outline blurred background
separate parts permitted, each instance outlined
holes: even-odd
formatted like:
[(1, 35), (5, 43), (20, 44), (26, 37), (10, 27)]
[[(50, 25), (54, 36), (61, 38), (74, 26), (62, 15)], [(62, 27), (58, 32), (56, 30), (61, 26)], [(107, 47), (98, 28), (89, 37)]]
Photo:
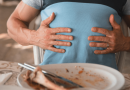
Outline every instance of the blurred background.
[[(0, 0), (0, 60), (11, 61), (13, 61), (17, 62), (24, 63), (24, 62), (33, 64), (34, 62), (33, 50), (33, 46), (32, 45), (28, 46), (23, 46), (17, 43), (12, 39), (8, 36), (7, 32), (7, 28), (6, 23), (9, 17), (16, 7), (16, 5), (22, 0)], [(130, 73), (130, 60), (126, 60), (125, 62), (125, 66), (123, 70), (124, 73)], [(29, 29), (34, 29), (34, 24), (35, 18), (31, 23), (29, 27), (31, 28)]]

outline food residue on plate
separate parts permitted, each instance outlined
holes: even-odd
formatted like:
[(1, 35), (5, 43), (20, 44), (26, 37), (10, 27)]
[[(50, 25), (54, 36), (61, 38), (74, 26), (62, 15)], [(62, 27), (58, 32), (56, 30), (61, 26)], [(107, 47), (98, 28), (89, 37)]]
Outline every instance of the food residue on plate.
[[(107, 78), (104, 77), (99, 74), (94, 72), (91, 70), (86, 70), (88, 71), (84, 70), (84, 68), (80, 66), (76, 66), (74, 67), (75, 71), (72, 71), (72, 69), (65, 68), (66, 72), (67, 73), (61, 76), (64, 77), (72, 81), (85, 87), (89, 87), (87, 86), (91, 87), (89, 86), (94, 87), (99, 87), (100, 86), (99, 90), (101, 88), (102, 89), (106, 87), (108, 85)], [(67, 76), (68, 74), (68, 78)]]
[(85, 87), (101, 87), (98, 89), (103, 89), (104, 88), (108, 85), (107, 81), (108, 79), (100, 75), (97, 74), (99, 73), (96, 73), (91, 70), (85, 70), (87, 69), (80, 66), (75, 66), (74, 68), (75, 70), (67, 68), (66, 67), (64, 72), (64, 70), (57, 70), (59, 69), (55, 70), (55, 72), (56, 74), (63, 77), (68, 79), (72, 81)]
[(66, 72), (69, 72), (68, 68), (67, 70), (66, 68)]

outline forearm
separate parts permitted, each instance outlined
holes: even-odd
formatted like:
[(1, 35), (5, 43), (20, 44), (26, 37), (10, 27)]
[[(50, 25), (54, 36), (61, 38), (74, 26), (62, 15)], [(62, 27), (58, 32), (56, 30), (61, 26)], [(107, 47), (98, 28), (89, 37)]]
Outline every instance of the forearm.
[(33, 43), (30, 43), (31, 36), (31, 32), (35, 30), (32, 30), (28, 29), (28, 27), (29, 23), (23, 22), (20, 20), (16, 18), (10, 18), (7, 23), (8, 33), (14, 40), (22, 45), (29, 45)]

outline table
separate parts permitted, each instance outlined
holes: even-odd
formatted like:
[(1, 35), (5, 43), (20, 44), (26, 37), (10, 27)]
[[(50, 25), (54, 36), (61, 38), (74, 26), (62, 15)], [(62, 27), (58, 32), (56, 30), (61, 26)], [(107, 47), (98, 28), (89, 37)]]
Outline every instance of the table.
[[(0, 73), (6, 73), (10, 71), (14, 73), (13, 74), (12, 77), (4, 84), (7, 85), (18, 86), (17, 82), (17, 78), (18, 74), (24, 70), (22, 67), (18, 66), (18, 63), (16, 62), (2, 61), (0, 61)], [(130, 90), (130, 74), (123, 74), (125, 78), (125, 84), (124, 87), (120, 90)]]
[(18, 74), (24, 69), (22, 67), (18, 66), (18, 63), (16, 62), (2, 61), (0, 61), (0, 73), (5, 73), (12, 72), (13, 73), (11, 77), (5, 84), (5, 85), (9, 85), (18, 86), (17, 82), (17, 78)]

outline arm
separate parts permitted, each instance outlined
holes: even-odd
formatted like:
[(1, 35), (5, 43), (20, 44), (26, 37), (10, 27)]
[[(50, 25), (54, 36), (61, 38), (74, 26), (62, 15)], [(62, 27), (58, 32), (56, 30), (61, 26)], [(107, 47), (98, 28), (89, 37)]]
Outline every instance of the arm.
[(28, 29), (28, 26), (32, 19), (38, 15), (40, 11), (34, 8), (29, 6), (21, 1), (20, 3), (14, 11), (10, 17), (7, 23), (8, 31), (8, 33), (14, 40), (23, 45), (35, 45), (41, 47), (41, 48), (50, 50), (56, 52), (63, 53), (66, 51), (63, 49), (58, 49), (53, 47), (53, 45), (66, 46), (71, 46), (71, 44), (70, 42), (54, 41), (57, 40), (73, 40), (73, 38), (72, 36), (64, 35), (56, 35), (56, 33), (60, 33), (64, 32), (69, 33), (71, 32), (71, 29), (69, 28), (49, 28), (49, 24), (54, 20), (55, 16), (55, 15), (53, 12), (52, 15), (45, 20), (43, 21), (42, 22), (38, 30), (37, 31)]
[(21, 1), (14, 11), (10, 17), (7, 22), (8, 32), (8, 33), (14, 40), (23, 45), (29, 45), (29, 43), (30, 35), (27, 34), (30, 34), (31, 30), (28, 29), (29, 24), (31, 21), (33, 19), (38, 15), (40, 11), (27, 5)]
[(16, 8), (10, 17), (7, 22), (8, 34), (17, 42), (23, 45), (29, 45), (30, 43), (29, 44), (30, 35), (27, 35), (33, 30), (29, 30), (28, 28), (29, 24), (31, 21), (32, 20), (38, 15), (40, 11), (34, 8), (27, 5), (21, 1)]

